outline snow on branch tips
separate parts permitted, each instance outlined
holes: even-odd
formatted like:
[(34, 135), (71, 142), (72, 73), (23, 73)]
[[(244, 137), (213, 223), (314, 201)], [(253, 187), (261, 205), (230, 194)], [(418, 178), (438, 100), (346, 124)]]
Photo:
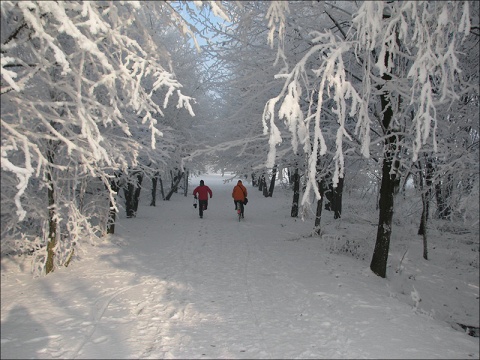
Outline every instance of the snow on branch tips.
[(298, 149), (298, 141), (297, 128), (298, 124), (302, 124), (304, 120), (303, 117), (303, 113), (300, 106), (301, 88), (297, 81), (292, 81), (288, 86), (288, 91), (281, 106), (279, 111), (279, 115), (280, 119), (284, 119), (289, 129), (292, 134), (291, 142), (294, 153), (297, 153)]
[(285, 66), (287, 66), (286, 57), (284, 51), (284, 39), (285, 35), (286, 15), (290, 12), (289, 9), (288, 1), (271, 1), (269, 8), (265, 17), (268, 21), (268, 25), (269, 31), (268, 35), (267, 42), (273, 50), (274, 42), (274, 36), (276, 31), (278, 31), (278, 40), (277, 55), (274, 64), (275, 66), (277, 64), (279, 59), (281, 58), (284, 60)]
[[(459, 99), (459, 75), (461, 71), (457, 55), (461, 44), (470, 32), (470, 13), (468, 1), (462, 2), (419, 2), (415, 1), (393, 2), (379, 2), (363, 2), (353, 20), (351, 37), (355, 40), (355, 53), (366, 65), (364, 73), (363, 93), (368, 95), (363, 99), (370, 101), (368, 77), (372, 75), (371, 70), (375, 69), (381, 77), (385, 74), (399, 78), (391, 81), (402, 81), (410, 93), (410, 106), (414, 108), (413, 128), (412, 160), (416, 161), (421, 148), (431, 136), (433, 146), (436, 150), (435, 134), (438, 109), (439, 105)], [(372, 52), (377, 53), (374, 68), (368, 68), (369, 56)]]
[[(364, 101), (353, 85), (348, 79), (343, 59), (344, 54), (352, 50), (352, 42), (338, 40), (332, 33), (318, 34), (313, 41), (319, 44), (312, 48), (299, 63), (303, 67), (310, 56), (321, 54), (319, 67), (311, 70), (320, 80), (316, 87), (317, 97), (310, 97), (310, 107), (315, 108), (313, 133), (312, 150), (306, 149), (309, 159), (308, 181), (313, 185), (307, 189), (314, 189), (317, 198), (319, 198), (316, 175), (317, 171), (317, 157), (325, 155), (327, 151), (327, 146), (322, 131), (322, 118), (326, 116), (323, 106), (324, 99), (329, 98), (334, 104), (331, 110), (339, 126), (335, 142), (336, 148), (334, 157), (335, 163), (335, 169), (333, 181), (335, 186), (338, 182), (338, 178), (343, 176), (344, 163), (343, 148), (343, 136), (351, 139), (345, 129), (345, 123), (347, 116), (356, 117), (361, 131), (360, 138), (362, 142), (363, 154), (368, 157), (369, 140), (368, 132), (370, 121), (368, 114), (368, 103)], [(303, 196), (310, 196), (307, 191)]]
[(185, 108), (189, 113), (192, 117), (196, 115), (195, 114), (192, 107), (190, 102), (193, 101), (194, 101), (194, 99), (188, 96), (183, 95), (180, 91), (181, 90), (177, 90), (178, 102), (176, 107), (179, 108)]
[(268, 37), (268, 43), (273, 49), (274, 41), (274, 35), (277, 30), (277, 23), (278, 25), (278, 36), (281, 42), (282, 42), (284, 35), (286, 19), (285, 20), (285, 15), (289, 13), (289, 9), (288, 2), (284, 1), (272, 1), (270, 5), (266, 15), (266, 19), (268, 19), (268, 26), (269, 30)]
[(230, 22), (231, 21), (229, 17), (225, 12), (225, 10), (222, 5), (221, 2), (215, 1), (208, 1), (209, 4), (215, 16), (220, 17), (224, 20), (228, 22)]
[[(34, 172), (31, 161), (30, 147), (37, 148), (37, 147), (29, 142), (27, 137), (17, 132), (15, 128), (2, 120), (2, 127), (3, 129), (13, 135), (9, 139), (12, 145), (8, 145), (2, 144), (1, 149), (1, 168), (12, 173), (17, 177), (18, 183), (16, 187), (17, 191), (14, 197), (14, 201), (17, 208), (16, 212), (21, 222), (25, 218), (26, 214), (21, 202), (21, 198), (27, 188), (29, 179), (30, 179)], [(12, 163), (9, 158), (8, 152), (13, 152), (19, 150), (15, 138), (22, 143), (22, 149), (24, 156), (24, 167), (19, 166)]]
[[(436, 110), (438, 105), (460, 98), (456, 87), (458, 75), (461, 71), (457, 55), (457, 47), (469, 32), (470, 26), (468, 1), (462, 6), (458, 3), (442, 2), (433, 7), (424, 4), (422, 10), (422, 16), (435, 19), (436, 23), (429, 27), (420, 22), (415, 22), (418, 42), (412, 45), (416, 50), (417, 55), (414, 60), (408, 73), (408, 77), (411, 82), (411, 104), (419, 102), (413, 121), (416, 131), (412, 157), (415, 162), (421, 147), (427, 140), (431, 133), (432, 122), (435, 130), (437, 126)], [(435, 131), (433, 131), (433, 145), (436, 151)]]
[[(21, 91), (21, 88), (19, 87), (14, 79), (17, 78), (17, 73), (16, 73), (5, 68), (6, 66), (7, 65), (11, 63), (15, 63), (16, 59), (12, 57), (7, 57), (3, 55), (3, 52), (1, 55), (1, 69), (2, 67), (1, 74), (2, 78), (16, 91)], [(4, 89), (2, 86), (2, 91), (0, 92), (4, 93)]]
[(64, 53), (55, 43), (55, 38), (48, 34), (40, 20), (40, 15), (37, 13), (41, 10), (38, 7), (38, 2), (24, 1), (26, 2), (19, 2), (18, 5), (22, 12), (26, 22), (29, 24), (34, 31), (34, 36), (31, 37), (36, 37), (44, 40), (48, 46), (53, 50), (54, 56), (59, 65), (63, 68), (62, 76), (70, 72), (70, 65)]
[[(264, 109), (262, 117), (263, 127), (263, 132), (265, 136), (270, 132), (269, 141), (269, 150), (267, 158), (266, 167), (271, 168), (275, 165), (276, 151), (276, 145), (282, 142), (281, 134), (278, 128), (275, 124), (275, 106), (280, 98), (281, 97), (277, 97), (268, 101)], [(267, 125), (268, 120), (270, 124), (270, 131)]]

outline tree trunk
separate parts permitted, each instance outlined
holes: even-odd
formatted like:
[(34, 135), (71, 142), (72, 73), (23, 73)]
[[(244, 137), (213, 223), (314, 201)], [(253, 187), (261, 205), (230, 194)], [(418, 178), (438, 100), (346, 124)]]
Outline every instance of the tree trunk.
[(421, 197), (422, 199), (422, 211), (419, 229), (418, 230), (418, 235), (423, 235), (426, 231), (426, 226), (427, 226), (426, 222), (428, 218), (429, 214), (429, 203), (428, 198), (426, 194), (422, 193)]
[(151, 206), (156, 206), (156, 196), (158, 177), (159, 172), (156, 172), (152, 178), (152, 199), (150, 205)]
[(382, 180), (380, 192), (379, 209), (379, 220), (377, 232), (377, 237), (373, 255), (370, 267), (373, 272), (382, 278), (386, 278), (386, 272), (390, 240), (392, 229), (392, 225), (394, 202), (394, 198), (395, 176), (389, 175), (392, 168), (392, 160), (386, 157), (383, 161), (382, 172)]
[(316, 214), (315, 221), (314, 226), (315, 224), (314, 231), (316, 235), (320, 235), (321, 233), (321, 219), (323, 204), (325, 184), (324, 180), (322, 179), (321, 181), (317, 182), (317, 185), (319, 189), (321, 197), (320, 198), (317, 202)]
[(137, 175), (137, 182), (134, 194), (134, 198), (133, 200), (135, 216), (138, 211), (139, 198), (140, 198), (141, 185), (143, 180), (143, 175), (140, 171)]
[(298, 168), (296, 168), (293, 177), (293, 184), (294, 188), (292, 208), (291, 211), (291, 217), (298, 217), (299, 205), (299, 200), (300, 190), (299, 192), (300, 184), (300, 179), (298, 171)]
[[(428, 252), (427, 229), (427, 225), (429, 214), (430, 201), (432, 194), (432, 189), (434, 173), (433, 159), (429, 156), (426, 160), (425, 179), (426, 191), (422, 191), (422, 203), (423, 205), (421, 222), (418, 234), (422, 235), (423, 241), (423, 256), (425, 260), (428, 260)], [(423, 187), (422, 174), (420, 172), (421, 187)]]
[(424, 209), (426, 210), (422, 212), (422, 220), (423, 226), (422, 230), (423, 246), (423, 258), (428, 261), (428, 256), (427, 235), (427, 227), (428, 201), (427, 194), (422, 194), (422, 198), (424, 205)]
[[(177, 193), (178, 191), (178, 186), (182, 177), (183, 177), (184, 173), (179, 170), (178, 171), (176, 175), (173, 175), (173, 173), (171, 170), (172, 180), (172, 188), (173, 192)], [(168, 197), (167, 201), (169, 199)]]
[[(116, 217), (116, 212), (114, 208), (112, 200), (109, 200), (109, 214), (107, 222), (107, 234), (114, 234), (115, 229)], [(110, 185), (111, 189), (117, 193), (119, 193), (118, 192), (120, 188), (118, 184), (118, 180), (116, 178), (111, 180), (110, 181)]]
[[(55, 267), (54, 264), (55, 249), (57, 242), (57, 238), (58, 226), (56, 218), (55, 203), (55, 195), (52, 171), (53, 173), (53, 167), (49, 165), (49, 170), (47, 171), (48, 191), (47, 189), (48, 201), (48, 221), (49, 227), (47, 247), (47, 257), (45, 266), (46, 274), (53, 272)], [(47, 157), (49, 164), (53, 164), (55, 153), (52, 147), (53, 145), (51, 141), (49, 141), (49, 148), (47, 151)]]
[[(399, 185), (399, 179), (396, 173), (392, 173), (394, 162), (395, 154), (397, 151), (397, 136), (390, 128), (393, 118), (393, 113), (392, 106), (386, 94), (382, 94), (380, 97), (383, 116), (382, 123), (385, 132), (387, 136), (385, 142), (384, 157), (382, 167), (382, 175), (379, 204), (379, 219), (376, 242), (370, 268), (375, 274), (383, 278), (386, 278), (386, 273), (390, 240), (392, 231), (392, 223), (394, 208), (394, 194)], [(382, 77), (387, 85), (392, 76), (385, 74)], [(385, 54), (386, 63), (389, 55)]]
[(275, 165), (272, 170), (272, 178), (271, 176), (270, 184), (268, 192), (268, 197), (272, 197), (275, 185), (277, 173), (277, 165)]
[(259, 191), (263, 191), (263, 188), (265, 180), (265, 176), (262, 174), (259, 180), (258, 185), (258, 189)]
[(334, 192), (333, 184), (331, 176), (331, 173), (327, 173), (327, 174), (323, 180), (324, 180), (325, 186), (325, 190), (324, 194), (327, 201), (325, 201), (325, 210), (332, 211), (334, 210), (333, 206)]
[(269, 194), (266, 182), (266, 178), (264, 176), (262, 179), (263, 183), (262, 188), (263, 192), (263, 196), (266, 197), (270, 196), (269, 195)]
[(136, 212), (137, 214), (140, 193), (143, 176), (140, 172), (135, 172), (131, 175), (136, 177), (136, 181), (130, 181), (124, 189), (126, 208), (127, 218), (136, 217)]
[(127, 218), (131, 218), (135, 216), (134, 211), (133, 198), (134, 190), (134, 186), (133, 184), (129, 182), (124, 189), (125, 202), (126, 210), (126, 214)]
[(160, 185), (160, 189), (162, 197), (162, 200), (165, 200), (165, 197), (163, 183), (162, 178), (160, 175), (158, 179)]
[(338, 181), (337, 187), (333, 188), (332, 199), (332, 209), (334, 212), (334, 219), (338, 219), (341, 218), (342, 208), (342, 198), (343, 192), (344, 178), (339, 178)]
[[(421, 170), (419, 174), (420, 180), (420, 189), (422, 193), (422, 211), (421, 220), (418, 232), (418, 235), (424, 235), (426, 232), (427, 223), (429, 216), (430, 202), (432, 194), (432, 189), (434, 172), (433, 159), (429, 157), (426, 159), (425, 170), (425, 176)], [(424, 177), (426, 178), (424, 182)]]
[(184, 177), (184, 196), (187, 197), (188, 193), (188, 183), (189, 175), (189, 171), (186, 171), (186, 175)]
[(179, 183), (184, 175), (184, 172), (182, 172), (176, 177), (176, 181), (173, 185), (169, 192), (165, 198), (165, 200), (169, 201), (171, 197), (174, 192), (176, 192), (175, 190), (178, 186)]

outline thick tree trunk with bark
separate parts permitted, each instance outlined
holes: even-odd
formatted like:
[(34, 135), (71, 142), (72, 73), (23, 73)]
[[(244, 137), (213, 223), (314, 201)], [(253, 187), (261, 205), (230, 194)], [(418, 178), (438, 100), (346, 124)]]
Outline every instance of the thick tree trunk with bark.
[(299, 202), (300, 190), (299, 192), (300, 186), (300, 177), (298, 172), (298, 168), (296, 168), (293, 177), (293, 199), (291, 213), (291, 217), (298, 217), (299, 206)]
[[(384, 94), (380, 96), (383, 117), (382, 124), (385, 132), (387, 136), (385, 141), (384, 156), (382, 167), (382, 175), (379, 204), (379, 218), (376, 242), (370, 268), (375, 274), (383, 278), (386, 278), (386, 273), (390, 240), (392, 231), (392, 223), (394, 208), (394, 195), (399, 186), (399, 179), (394, 168), (398, 168), (398, 164), (394, 163), (395, 154), (398, 152), (397, 135), (390, 128), (393, 118), (393, 111), (392, 106), (387, 96), (389, 94)], [(382, 77), (387, 85), (392, 76), (385, 74)], [(386, 63), (389, 55), (385, 54)]]
[(379, 276), (385, 278), (386, 276), (386, 272), (389, 248), (391, 234), (392, 232), (392, 223), (394, 207), (394, 192), (396, 180), (395, 176), (389, 174), (392, 168), (392, 159), (387, 157), (383, 160), (382, 171), (382, 180), (380, 192), (379, 209), (379, 221), (377, 231), (377, 237), (373, 255), (370, 267), (373, 272)]

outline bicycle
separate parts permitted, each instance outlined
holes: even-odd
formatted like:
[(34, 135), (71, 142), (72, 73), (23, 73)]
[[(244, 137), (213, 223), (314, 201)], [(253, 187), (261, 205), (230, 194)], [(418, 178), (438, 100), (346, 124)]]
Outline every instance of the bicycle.
[(242, 205), (241, 201), (237, 201), (235, 202), (236, 208), (236, 209), (238, 217), (238, 221), (240, 222), (243, 217), (244, 219), (243, 213), (242, 215), (242, 211), (243, 203)]

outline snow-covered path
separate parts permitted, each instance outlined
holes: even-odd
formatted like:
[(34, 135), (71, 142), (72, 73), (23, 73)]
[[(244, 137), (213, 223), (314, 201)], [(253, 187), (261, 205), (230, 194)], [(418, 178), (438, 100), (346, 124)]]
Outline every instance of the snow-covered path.
[[(249, 202), (245, 211), (245, 221), (237, 221), (230, 194), (233, 183), (224, 185), (220, 176), (203, 177), (215, 193), (202, 220), (192, 205), (192, 197), (175, 194), (169, 202), (159, 202), (157, 207), (142, 206), (136, 219), (127, 219), (121, 216), (111, 241), (102, 243), (68, 268), (33, 282), (25, 275), (2, 273), (2, 358), (331, 358), (478, 358), (478, 340), (457, 331), (444, 324), (419, 313), (390, 294), (385, 280), (377, 277), (353, 259), (330, 254), (320, 244), (319, 239), (301, 237), (309, 230), (303, 222), (281, 215), (289, 201), (282, 197), (264, 198), (258, 190), (249, 188)], [(38, 336), (28, 339), (23, 327), (36, 326)]]

